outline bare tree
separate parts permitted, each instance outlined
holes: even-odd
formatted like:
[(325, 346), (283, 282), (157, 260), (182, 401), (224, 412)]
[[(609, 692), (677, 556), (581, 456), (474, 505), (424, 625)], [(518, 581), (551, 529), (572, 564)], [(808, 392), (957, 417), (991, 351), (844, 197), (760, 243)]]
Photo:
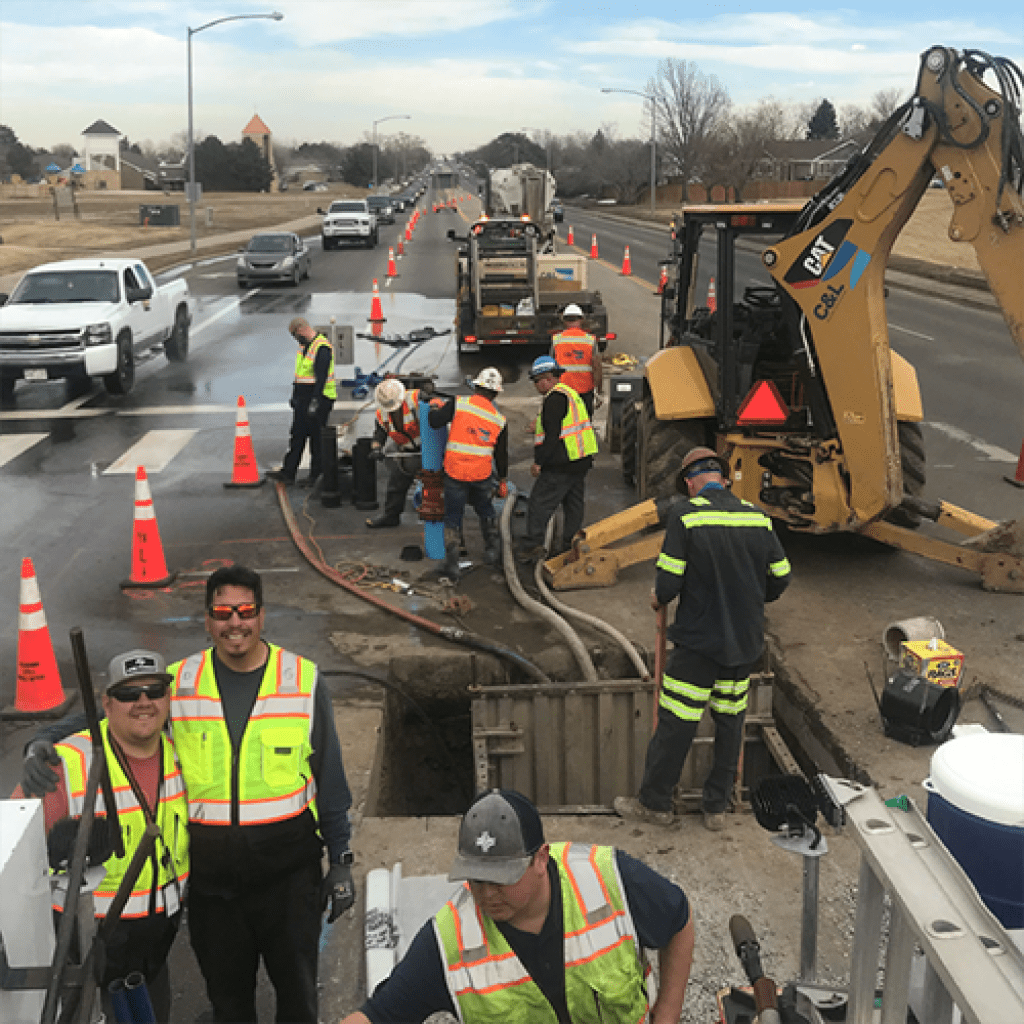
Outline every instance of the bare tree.
[(719, 128), (706, 147), (703, 180), (705, 185), (722, 184), (735, 190), (737, 200), (741, 199), (746, 185), (754, 176), (759, 164), (769, 156), (772, 143), (787, 139), (789, 115), (787, 109), (780, 103), (772, 99), (766, 99), (759, 102), (755, 108), (732, 113), (724, 119)]
[(731, 102), (727, 91), (715, 76), (703, 74), (695, 63), (668, 58), (659, 63), (656, 76), (650, 80), (646, 91), (652, 97), (663, 152), (676, 167), (676, 171), (686, 183), (699, 172), (704, 149), (729, 111)]
[(839, 110), (839, 120), (842, 136), (846, 138), (870, 131), (875, 123), (875, 117), (871, 110), (866, 107), (855, 104), (843, 104)]
[(904, 91), (899, 87), (877, 90), (871, 98), (870, 110), (876, 121), (876, 126), (886, 121), (893, 112), (903, 103), (905, 96)]
[(629, 205), (637, 204), (645, 188), (649, 188), (650, 180), (650, 143), (634, 139), (611, 142), (602, 162), (603, 179), (615, 190), (618, 202)]

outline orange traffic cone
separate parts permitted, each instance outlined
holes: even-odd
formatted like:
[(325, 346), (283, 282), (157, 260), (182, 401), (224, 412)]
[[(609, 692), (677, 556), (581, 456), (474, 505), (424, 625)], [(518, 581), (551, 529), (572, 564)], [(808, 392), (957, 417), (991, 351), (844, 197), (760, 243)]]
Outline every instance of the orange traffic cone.
[(383, 312), (379, 292), (378, 281), (374, 278), (373, 285), (371, 312), (369, 319), (373, 324), (381, 324), (385, 322), (385, 318)]
[(134, 509), (134, 537), (132, 549), (132, 564), (130, 578), (120, 584), (122, 589), (141, 588), (155, 589), (167, 586), (176, 577), (176, 573), (168, 573), (145, 468), (139, 465), (136, 474)]
[[(382, 332), (383, 322), (379, 320), (371, 321), (371, 336), (376, 339), (382, 338)], [(379, 350), (379, 345), (374, 347)]]
[(628, 244), (625, 248), (624, 256), (622, 264), (621, 273), (624, 276), (631, 276), (631, 262)]
[(223, 483), (226, 488), (252, 488), (262, 486), (266, 481), (266, 477), (261, 477), (254, 452), (249, 423), (244, 397), (239, 395), (237, 403), (232, 481)]
[(397, 278), (397, 273), (394, 251), (393, 247), (389, 247), (388, 252), (387, 275), (388, 278)]
[(598, 246), (597, 239), (596, 234), (592, 234), (592, 239), (590, 251), (590, 258), (595, 260), (599, 258), (598, 253)]
[(404, 256), (404, 245), (403, 238), (400, 236), (398, 240), (397, 251), (397, 255), (400, 257)]
[(415, 221), (411, 221), (406, 224), (404, 235), (404, 240), (407, 242), (411, 241), (412, 232)]
[(567, 238), (567, 244), (571, 246), (574, 245), (574, 234), (573, 227), (570, 225), (568, 229)]
[(666, 266), (662, 265), (661, 268), (659, 281), (656, 293), (660, 295), (663, 294), (668, 281), (667, 270)]
[(65, 697), (44, 612), (36, 575), (31, 558), (26, 557), (22, 560), (20, 589), (19, 630), (17, 653), (16, 697), (13, 708), (5, 710), (3, 717), (35, 716), (43, 712), (56, 716), (62, 715), (73, 699)]
[(706, 304), (709, 311), (712, 313), (716, 312), (717, 308), (717, 303), (714, 277), (710, 277)]
[(1024, 488), (1024, 442), (1022, 442), (1020, 455), (1014, 477), (1006, 476), (1004, 478), (1007, 482), (1019, 488)]

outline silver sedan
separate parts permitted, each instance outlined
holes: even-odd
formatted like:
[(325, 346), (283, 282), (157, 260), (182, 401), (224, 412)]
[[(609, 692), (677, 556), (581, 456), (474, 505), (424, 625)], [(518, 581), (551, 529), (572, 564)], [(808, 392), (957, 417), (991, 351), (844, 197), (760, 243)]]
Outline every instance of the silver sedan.
[(236, 266), (237, 279), (239, 287), (247, 287), (255, 283), (286, 282), (295, 287), (301, 279), (310, 277), (311, 261), (311, 251), (297, 234), (284, 232), (255, 234), (244, 249), (239, 250)]

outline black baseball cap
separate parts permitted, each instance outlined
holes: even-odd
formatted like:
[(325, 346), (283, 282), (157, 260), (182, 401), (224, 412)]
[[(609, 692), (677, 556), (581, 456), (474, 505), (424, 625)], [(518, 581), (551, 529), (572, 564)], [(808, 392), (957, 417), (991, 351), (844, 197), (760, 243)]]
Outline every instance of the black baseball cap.
[(518, 882), (531, 862), (533, 856), (545, 843), (542, 824), (538, 811), (526, 797), (516, 791), (492, 789), (477, 798), (463, 817), (460, 828), (458, 852), (448, 876), (450, 881), (470, 880), (509, 885)]

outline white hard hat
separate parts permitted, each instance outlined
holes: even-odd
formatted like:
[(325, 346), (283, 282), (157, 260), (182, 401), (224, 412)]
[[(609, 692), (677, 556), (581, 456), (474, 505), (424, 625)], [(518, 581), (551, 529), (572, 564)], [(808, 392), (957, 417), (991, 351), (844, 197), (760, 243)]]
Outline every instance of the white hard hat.
[(375, 399), (377, 407), (384, 413), (390, 413), (400, 408), (405, 398), (406, 390), (401, 381), (390, 377), (378, 384), (375, 390)]
[(584, 314), (581, 308), (577, 304), (573, 303), (566, 306), (562, 312), (562, 318), (567, 317), (574, 316), (582, 318)]
[(471, 382), (474, 386), (479, 387), (495, 392), (499, 392), (503, 391), (503, 381), (500, 373), (496, 368), (488, 367), (480, 371), (476, 379)]

